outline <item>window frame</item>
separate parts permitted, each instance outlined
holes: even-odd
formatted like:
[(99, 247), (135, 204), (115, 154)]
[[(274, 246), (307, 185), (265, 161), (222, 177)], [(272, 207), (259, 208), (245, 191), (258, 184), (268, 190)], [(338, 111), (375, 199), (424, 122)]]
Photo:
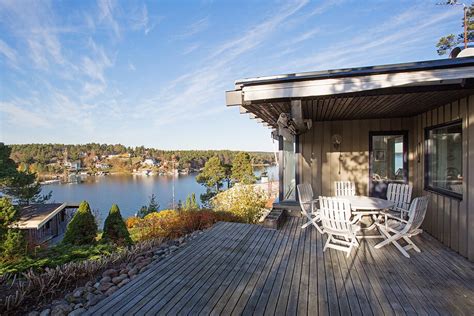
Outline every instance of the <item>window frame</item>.
[[(461, 125), (461, 146), (463, 142), (463, 133), (464, 131), (462, 118), (457, 120), (451, 121), (435, 125), (425, 127), (424, 132), (424, 141), (425, 145), (424, 158), (424, 190), (452, 198), (458, 200), (462, 201), (464, 193), (464, 186), (465, 182), (464, 177), (465, 169), (462, 170), (463, 178), (463, 195), (452, 191), (437, 187), (431, 186), (429, 185), (430, 173), (429, 162), (429, 158), (431, 154), (432, 149), (429, 142), (430, 138), (430, 132), (434, 130), (457, 125)], [(462, 160), (464, 160), (464, 148), (462, 148)]]

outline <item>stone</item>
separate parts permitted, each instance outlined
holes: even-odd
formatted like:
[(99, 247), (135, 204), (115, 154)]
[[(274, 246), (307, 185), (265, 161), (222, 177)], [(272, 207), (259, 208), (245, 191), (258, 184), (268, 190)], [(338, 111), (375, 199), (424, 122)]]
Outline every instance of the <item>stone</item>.
[(171, 246), (169, 250), (172, 252), (176, 251), (177, 249), (178, 251), (178, 247), (174, 245), (172, 246)]
[(146, 259), (142, 256), (137, 256), (139, 257), (135, 258), (134, 263), (137, 263), (143, 260), (144, 259)]
[(134, 269), (130, 269), (128, 272), (128, 276), (130, 277), (137, 274), (138, 273), (138, 269), (136, 268), (132, 268)]
[(85, 285), (86, 289), (88, 287), (92, 287), (94, 283), (93, 281), (88, 281)]
[(43, 316), (49, 316), (51, 313), (51, 308), (50, 310), (49, 308), (44, 310), (38, 315)]
[(64, 316), (70, 314), (68, 313), (72, 311), (72, 308), (68, 305), (70, 304), (61, 304), (53, 306), (53, 307), (51, 311), (51, 316)]
[(101, 294), (97, 295), (90, 293), (87, 296), (87, 306), (94, 306), (105, 297)]
[(100, 284), (100, 282), (96, 282), (94, 285), (95, 288), (99, 288)]
[(110, 288), (105, 292), (105, 295), (109, 296), (115, 292), (119, 289), (117, 286), (114, 286)]
[(77, 298), (81, 297), (84, 293), (84, 288), (82, 287), (78, 288), (76, 288), (73, 292), (73, 297)]
[(67, 315), (71, 316), (78, 316), (84, 314), (87, 310), (83, 308), (79, 308), (72, 311), (72, 312)]
[(132, 280), (133, 280), (139, 276), (137, 275), (133, 275), (129, 278)]
[(123, 274), (113, 278), (112, 281), (114, 284), (118, 284), (124, 280), (124, 279), (128, 278), (128, 274)]
[(119, 275), (126, 274), (128, 274), (128, 269), (125, 268), (121, 270), (120, 271)]
[(148, 271), (148, 267), (146, 266), (145, 266), (141, 268), (139, 272), (140, 273), (142, 273), (146, 271), (147, 269)]
[(110, 277), (114, 277), (118, 275), (118, 274), (117, 270), (113, 269), (109, 269), (105, 271), (102, 274), (103, 277), (109, 276)]
[(128, 279), (125, 279), (118, 284), (117, 286), (120, 288), (130, 282), (130, 279), (126, 278)]
[(28, 313), (28, 316), (38, 316), (41, 314), (37, 311), (32, 311)]
[(84, 307), (85, 306), (81, 303), (79, 303), (74, 306), (74, 310), (79, 309)]
[(100, 281), (101, 284), (108, 283), (110, 283), (112, 279), (110, 276), (107, 276), (103, 277)]
[(114, 286), (114, 283), (108, 282), (109, 283), (105, 283), (101, 284), (99, 288), (97, 289), (102, 292), (106, 292), (110, 287)]
[(167, 252), (165, 250), (161, 249), (162, 250), (158, 250), (155, 254), (159, 256), (163, 255)]

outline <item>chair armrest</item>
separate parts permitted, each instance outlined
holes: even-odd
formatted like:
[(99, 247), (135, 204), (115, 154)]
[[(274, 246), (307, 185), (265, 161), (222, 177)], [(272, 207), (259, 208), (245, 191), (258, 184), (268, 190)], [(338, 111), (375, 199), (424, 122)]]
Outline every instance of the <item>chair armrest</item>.
[(388, 218), (391, 218), (407, 224), (409, 222), (407, 221), (402, 218), (398, 217), (386, 212), (381, 213), (385, 216), (385, 222), (386, 222)]

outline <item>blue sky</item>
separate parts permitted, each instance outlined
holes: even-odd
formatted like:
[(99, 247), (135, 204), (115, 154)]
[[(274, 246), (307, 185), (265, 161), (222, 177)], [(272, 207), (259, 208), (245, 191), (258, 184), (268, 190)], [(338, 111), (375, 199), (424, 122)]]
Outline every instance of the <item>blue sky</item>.
[(273, 150), (269, 131), (244, 115), (239, 115), (238, 108), (225, 108), (225, 90), (233, 89), (233, 82), (239, 78), (285, 73), (432, 59), (438, 59), (434, 46), (441, 35), (460, 32), (462, 9), (435, 5), (438, 1), (382, 1), (336, 0), (316, 1), (298, 0), (282, 1), (133, 1), (36, 1), (0, 0), (0, 141), (7, 143), (120, 143), (133, 146), (140, 145), (166, 149), (218, 149)]

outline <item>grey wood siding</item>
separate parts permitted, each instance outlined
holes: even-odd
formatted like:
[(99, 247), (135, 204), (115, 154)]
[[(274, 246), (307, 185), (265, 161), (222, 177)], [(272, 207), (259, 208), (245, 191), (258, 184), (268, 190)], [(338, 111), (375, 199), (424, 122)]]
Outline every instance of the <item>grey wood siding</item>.
[[(414, 187), (413, 197), (423, 195), (430, 195), (430, 205), (422, 228), (446, 245), (469, 259), (474, 261), (474, 95), (458, 100), (413, 117), (378, 119), (334, 121), (315, 121), (311, 130), (300, 136), (300, 161), (299, 168), (301, 182), (308, 182), (312, 184), (315, 195), (334, 195), (334, 181), (341, 180), (355, 181), (358, 194), (367, 195), (369, 191), (369, 131), (407, 130), (409, 147), (408, 159), (409, 171), (409, 181)], [(456, 120), (463, 119), (463, 164), (464, 196), (462, 201), (435, 193), (424, 190), (424, 131), (425, 127)], [(343, 138), (341, 149), (341, 160), (339, 157), (340, 153), (332, 147), (331, 136), (339, 133)]]

